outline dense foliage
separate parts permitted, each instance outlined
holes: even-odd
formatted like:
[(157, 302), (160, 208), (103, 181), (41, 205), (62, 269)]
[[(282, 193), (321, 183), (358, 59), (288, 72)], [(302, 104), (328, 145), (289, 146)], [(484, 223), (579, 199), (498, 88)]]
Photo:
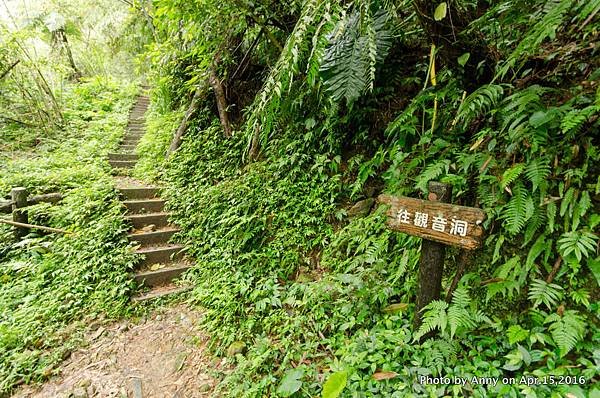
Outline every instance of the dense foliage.
[[(154, 107), (148, 142), (162, 142), (162, 149), (155, 145), (137, 174), (163, 179), (169, 188), (169, 204), (183, 230), (178, 238), (188, 245), (199, 266), (187, 277), (197, 285), (195, 300), (206, 309), (203, 325), (212, 334), (215, 353), (228, 356), (218, 394), (229, 396), (344, 396), (518, 396), (584, 396), (598, 380), (600, 361), (598, 318), (599, 267), (597, 225), (600, 187), (598, 133), (600, 108), (597, 1), (501, 2), (316, 1), (280, 3), (276, 8), (264, 2), (156, 0), (152, 12), (157, 41), (145, 56), (153, 61)], [(412, 329), (420, 240), (387, 230), (382, 208), (349, 218), (350, 205), (383, 192), (425, 198), (430, 179), (453, 184), (453, 203), (482, 207), (487, 214), (485, 247), (474, 254), (449, 249), (443, 286), (449, 298), (428, 305), (421, 328)], [(174, 127), (173, 119), (188, 103), (180, 99), (199, 88), (207, 93), (180, 150), (162, 162)], [(206, 78), (215, 69), (225, 87), (235, 135), (226, 139)], [(520, 377), (571, 376), (569, 385), (525, 385)], [(467, 385), (419, 384), (419, 376), (468, 377)], [(499, 385), (473, 383), (472, 377), (514, 378), (514, 382)], [(420, 336), (435, 330), (435, 337), (419, 344)], [(460, 282), (449, 292), (456, 271)]]
[[(23, 143), (38, 141), (37, 151), (10, 157), (8, 152), (1, 155), (0, 184), (1, 197), (9, 194), (12, 187), (25, 186), (32, 194), (60, 192), (65, 198), (57, 205), (40, 204), (29, 207), (30, 222), (68, 230), (70, 234), (43, 234), (34, 230), (22, 240), (14, 242), (10, 226), (0, 224), (0, 396), (18, 383), (42, 380), (57, 372), (56, 366), (73, 348), (81, 338), (86, 325), (99, 316), (114, 317), (124, 314), (128, 308), (128, 295), (133, 285), (128, 272), (135, 260), (124, 233), (127, 228), (105, 157), (107, 152), (116, 147), (123, 132), (136, 87), (120, 82), (98, 78), (83, 81), (65, 94), (64, 127), (60, 132), (61, 140), (54, 140), (36, 133), (31, 140), (19, 140), (20, 149), (24, 150)], [(10, 137), (2, 137), (2, 144), (10, 147), (17, 143)], [(20, 137), (35, 133), (21, 130)]]

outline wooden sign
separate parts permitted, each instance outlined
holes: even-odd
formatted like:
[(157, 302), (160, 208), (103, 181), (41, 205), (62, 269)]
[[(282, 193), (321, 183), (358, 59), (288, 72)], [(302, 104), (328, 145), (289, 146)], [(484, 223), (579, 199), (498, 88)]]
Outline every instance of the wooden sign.
[(456, 205), (434, 201), (428, 201), (407, 197), (387, 195), (383, 194), (378, 197), (378, 202), (390, 206), (387, 212), (388, 218), (387, 225), (393, 230), (421, 237), (430, 240), (449, 245), (457, 246), (471, 250), (475, 249), (481, 246), (483, 235), (482, 224), (485, 218), (485, 214), (481, 209)]

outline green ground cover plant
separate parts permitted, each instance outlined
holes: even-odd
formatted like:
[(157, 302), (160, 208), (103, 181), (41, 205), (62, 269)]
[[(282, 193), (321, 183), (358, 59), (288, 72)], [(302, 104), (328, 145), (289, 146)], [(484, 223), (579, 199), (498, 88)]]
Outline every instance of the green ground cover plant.
[[(157, 3), (153, 12), (157, 41), (144, 56), (153, 63), (149, 76), (154, 85), (155, 119), (168, 119), (199, 88), (207, 91), (178, 152), (164, 159), (169, 142), (165, 135), (159, 161), (145, 169), (167, 184), (168, 204), (182, 230), (177, 239), (186, 244), (198, 264), (186, 277), (197, 286), (193, 298), (206, 312), (201, 325), (212, 335), (212, 349), (225, 359), (217, 395), (236, 397), (291, 396), (355, 397), (480, 396), (580, 397), (600, 395), (597, 384), (600, 367), (598, 308), (598, 196), (600, 189), (598, 141), (600, 94), (597, 49), (584, 50), (598, 37), (597, 2), (467, 2), (311, 1), (272, 7), (265, 3), (225, 2), (218, 7), (209, 2), (190, 4), (168, 0)], [(421, 240), (386, 229), (384, 209), (374, 206), (357, 215), (349, 208), (382, 192), (425, 198), (431, 179), (453, 184), (453, 203), (480, 207), (487, 213), (485, 246), (475, 253), (447, 250), (442, 298), (424, 308), (422, 327), (412, 328)], [(234, 136), (226, 137), (217, 87), (208, 76), (216, 71), (225, 89)], [(420, 377), (467, 378), (464, 384), (419, 383)], [(564, 382), (533, 385), (526, 380), (557, 380)], [(420, 342), (431, 331), (435, 337)]]
[[(18, 242), (13, 241), (11, 228), (0, 224), (0, 395), (6, 394), (14, 385), (46, 379), (57, 371), (56, 365), (80, 342), (87, 324), (100, 316), (112, 318), (127, 314), (129, 293), (133, 287), (128, 272), (134, 261), (125, 233), (127, 227), (123, 221), (123, 210), (117, 196), (106, 159), (107, 152), (116, 147), (124, 131), (129, 109), (137, 92), (137, 86), (102, 77), (87, 79), (72, 86), (66, 95), (64, 113), (65, 123), (61, 131), (52, 133), (50, 138), (33, 131), (21, 130), (18, 136), (33, 135), (35, 140), (19, 141), (20, 152), (5, 152), (1, 153), (0, 184), (1, 197), (9, 194), (11, 187), (24, 186), (33, 194), (52, 192), (61, 192), (65, 198), (57, 205), (42, 204), (29, 207), (30, 222), (67, 230), (70, 234), (44, 234), (34, 231)], [(3, 145), (12, 146), (11, 135), (6, 142), (3, 135)], [(24, 142), (38, 143), (36, 147), (26, 148)]]

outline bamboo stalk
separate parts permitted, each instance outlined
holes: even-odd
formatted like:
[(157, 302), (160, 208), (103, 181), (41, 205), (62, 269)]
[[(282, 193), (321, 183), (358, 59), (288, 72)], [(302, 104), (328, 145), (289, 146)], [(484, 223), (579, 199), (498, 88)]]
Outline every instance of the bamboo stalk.
[(23, 223), (0, 219), (0, 223), (8, 224), (9, 225), (24, 228), (34, 229), (38, 229), (50, 232), (68, 234), (69, 234), (73, 233), (65, 230), (54, 228)]

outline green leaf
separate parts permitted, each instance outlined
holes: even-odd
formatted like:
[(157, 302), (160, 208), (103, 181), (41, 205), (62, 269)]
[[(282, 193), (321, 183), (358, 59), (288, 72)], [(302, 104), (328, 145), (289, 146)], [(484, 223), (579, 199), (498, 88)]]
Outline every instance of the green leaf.
[(446, 17), (447, 13), (447, 3), (445, 2), (441, 2), (436, 8), (434, 14), (434, 18), (436, 21), (440, 21)]
[(408, 307), (408, 303), (396, 303), (386, 306), (381, 310), (385, 313), (389, 313), (391, 314), (405, 311)]
[(323, 387), (322, 398), (337, 398), (341, 393), (346, 386), (347, 380), (348, 375), (346, 371), (339, 371), (330, 375)]
[(529, 331), (522, 328), (521, 326), (517, 325), (513, 325), (509, 327), (507, 331), (507, 335), (509, 339), (509, 343), (512, 344), (520, 342), (526, 339), (529, 335)]
[(470, 57), (470, 53), (468, 52), (463, 54), (459, 57), (458, 57), (457, 61), (459, 65), (464, 67), (468, 61)]
[(600, 288), (600, 257), (599, 257), (595, 259), (588, 259), (587, 264), (595, 278), (598, 285)]
[(538, 111), (531, 115), (529, 119), (529, 123), (532, 127), (537, 128), (545, 124), (553, 119), (553, 115), (550, 112)]
[(289, 397), (300, 389), (302, 382), (300, 379), (304, 376), (304, 369), (298, 368), (287, 371), (282, 380), (277, 390), (278, 394), (283, 397)]

